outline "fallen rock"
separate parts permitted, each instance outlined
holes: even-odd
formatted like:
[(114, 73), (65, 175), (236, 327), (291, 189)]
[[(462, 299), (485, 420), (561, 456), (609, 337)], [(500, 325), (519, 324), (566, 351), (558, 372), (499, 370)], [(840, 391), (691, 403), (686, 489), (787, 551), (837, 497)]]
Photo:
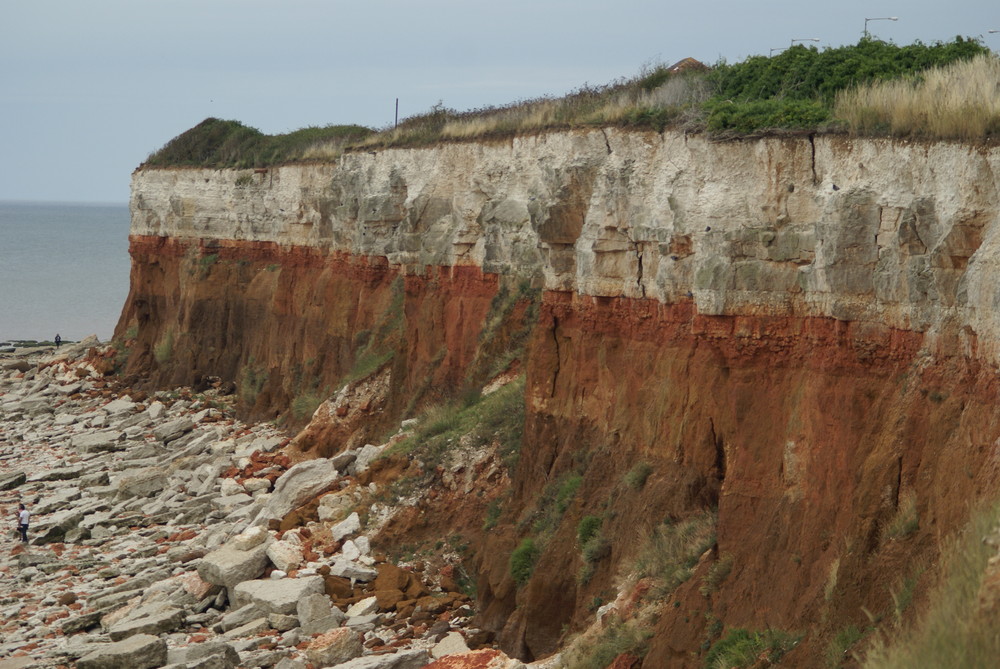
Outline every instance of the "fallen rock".
[(157, 635), (176, 631), (184, 624), (185, 614), (183, 610), (171, 607), (154, 613), (133, 619), (128, 619), (111, 626), (108, 631), (109, 637), (114, 641), (119, 641), (138, 634)]
[(153, 434), (156, 439), (164, 443), (167, 443), (180, 437), (194, 428), (195, 422), (188, 417), (182, 417), (168, 422), (158, 426), (153, 430)]
[(9, 490), (13, 489), (24, 483), (27, 479), (26, 473), (18, 471), (2, 474), (0, 474), (0, 491)]
[(421, 669), (427, 665), (431, 659), (426, 650), (420, 649), (410, 649), (388, 654), (361, 657), (336, 665), (338, 669)]
[(330, 530), (334, 540), (339, 542), (346, 537), (359, 531), (360, 529), (360, 519), (358, 513), (354, 512), (342, 521), (331, 527)]
[(225, 545), (208, 554), (198, 562), (197, 570), (202, 579), (209, 583), (223, 586), (230, 589), (245, 581), (255, 579), (263, 573), (268, 561), (266, 550), (267, 544), (259, 544), (250, 550), (240, 550), (229, 545)]
[(432, 657), (439, 658), (450, 655), (466, 653), (470, 651), (463, 636), (459, 632), (453, 631), (445, 635), (430, 651)]
[(492, 649), (482, 649), (461, 654), (444, 656), (427, 665), (424, 669), (525, 669), (525, 665), (520, 661), (510, 658), (500, 650)]
[(347, 628), (338, 628), (317, 637), (311, 641), (305, 651), (307, 658), (317, 666), (337, 666), (362, 655), (364, 648), (358, 634)]
[(324, 592), (324, 583), (321, 576), (308, 576), (303, 578), (274, 580), (254, 580), (244, 581), (235, 586), (232, 593), (233, 602), (237, 606), (243, 606), (251, 603), (265, 614), (275, 613), (286, 614), (295, 614), (299, 599), (307, 595)]
[(167, 661), (167, 648), (166, 641), (154, 636), (145, 634), (138, 634), (122, 641), (111, 643), (103, 646), (80, 658), (76, 664), (77, 669), (151, 669), (165, 665)]
[(281, 519), (293, 510), (332, 487), (336, 482), (338, 473), (330, 459), (320, 458), (299, 463), (284, 472), (277, 480), (265, 507), (260, 513), (254, 523), (256, 525), (264, 524), (271, 519)]

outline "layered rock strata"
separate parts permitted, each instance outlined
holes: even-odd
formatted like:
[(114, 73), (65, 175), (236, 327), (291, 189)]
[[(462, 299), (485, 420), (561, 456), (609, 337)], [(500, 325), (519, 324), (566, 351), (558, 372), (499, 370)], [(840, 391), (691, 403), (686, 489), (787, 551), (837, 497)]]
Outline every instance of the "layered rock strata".
[[(116, 334), (134, 343), (127, 371), (161, 384), (214, 374), (239, 385), (247, 414), (278, 415), (312, 392), (326, 397), (364, 368), (365, 355), (391, 370), (392, 382), (349, 430), (313, 427), (327, 455), (394, 424), (428, 396), (442, 396), (490, 375), (484, 360), (502, 357), (503, 341), (522, 325), (532, 327), (525, 359), (527, 417), (522, 452), (500, 530), (482, 539), (480, 593), (484, 619), (519, 657), (530, 659), (556, 651), (567, 623), (578, 622), (620, 562), (640, 549), (633, 528), (718, 507), (717, 556), (729, 556), (735, 573), (712, 604), (730, 626), (786, 628), (854, 618), (886, 606), (889, 596), (876, 571), (888, 558), (884, 529), (908, 499), (917, 499), (920, 547), (964, 518), (970, 499), (997, 493), (996, 449), (1000, 432), (992, 411), (1000, 337), (996, 264), (1000, 247), (1000, 150), (976, 146), (819, 136), (716, 142), (695, 134), (626, 132), (610, 129), (347, 155), (334, 164), (237, 171), (140, 169), (133, 175), (132, 288)], [(543, 490), (582, 463), (587, 499), (576, 501), (537, 564), (539, 577), (519, 589), (506, 561), (525, 532), (517, 519), (535, 505)], [(579, 583), (573, 520), (598, 511), (607, 498), (615, 502), (606, 530), (615, 540), (592, 585)], [(701, 646), (708, 623), (688, 624), (693, 608), (666, 614), (652, 651), (663, 662), (682, 662)], [(540, 312), (496, 338), (491, 320), (504, 294), (541, 289)], [(648, 486), (624, 495), (618, 481), (638, 462), (651, 468)]]

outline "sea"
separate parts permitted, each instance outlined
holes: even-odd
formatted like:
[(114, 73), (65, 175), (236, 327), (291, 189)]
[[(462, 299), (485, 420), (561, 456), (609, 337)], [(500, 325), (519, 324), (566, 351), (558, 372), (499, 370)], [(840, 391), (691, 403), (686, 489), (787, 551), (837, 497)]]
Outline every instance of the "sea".
[(64, 341), (77, 341), (94, 334), (103, 342), (110, 339), (128, 293), (130, 265), (128, 252), (129, 212), (127, 203), (57, 203), (0, 201), (0, 341), (19, 340), (47, 341), (59, 334)]

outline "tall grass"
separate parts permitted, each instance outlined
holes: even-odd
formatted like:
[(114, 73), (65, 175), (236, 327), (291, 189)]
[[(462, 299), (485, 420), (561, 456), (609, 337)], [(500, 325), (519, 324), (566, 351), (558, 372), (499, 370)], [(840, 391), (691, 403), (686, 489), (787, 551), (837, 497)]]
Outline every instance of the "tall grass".
[(943, 579), (932, 593), (927, 611), (912, 629), (903, 630), (894, 640), (877, 639), (865, 658), (864, 669), (900, 669), (914, 667), (994, 667), (1000, 657), (1000, 636), (997, 632), (995, 614), (981, 603), (981, 596), (992, 587), (986, 580), (990, 559), (997, 555), (997, 547), (984, 539), (996, 533), (1000, 520), (1000, 503), (987, 510), (975, 514), (961, 534), (944, 547), (941, 558)]
[(873, 83), (843, 91), (836, 98), (835, 115), (845, 120), (854, 132), (865, 134), (890, 134), (894, 136), (972, 140), (980, 140), (1000, 136), (1000, 58), (990, 54), (928, 70), (918, 77)]
[(716, 543), (716, 525), (717, 517), (715, 512), (705, 511), (678, 522), (661, 525), (654, 530), (640, 552), (636, 562), (636, 571), (640, 577), (651, 577), (656, 580), (653, 596), (664, 596), (689, 579), (701, 555)]
[(479, 139), (577, 127), (626, 126), (644, 127), (661, 130), (669, 123), (688, 115), (697, 116), (697, 108), (712, 93), (703, 71), (668, 74), (663, 66), (646, 70), (635, 78), (602, 86), (585, 86), (561, 98), (545, 97), (461, 112), (445, 107), (439, 103), (426, 113), (405, 119), (398, 127), (365, 137), (358, 142), (358, 147), (378, 147), (420, 145), (443, 141)]

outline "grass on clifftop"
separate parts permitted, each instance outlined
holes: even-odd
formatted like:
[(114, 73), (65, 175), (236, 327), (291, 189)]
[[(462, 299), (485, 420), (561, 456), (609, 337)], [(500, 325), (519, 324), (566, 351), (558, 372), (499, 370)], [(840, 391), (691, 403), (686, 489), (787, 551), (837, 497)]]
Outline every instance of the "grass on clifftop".
[(375, 131), (356, 125), (340, 126), (310, 127), (279, 135), (267, 135), (237, 121), (208, 118), (170, 141), (163, 147), (149, 156), (145, 164), (152, 167), (179, 166), (218, 168), (251, 168), (298, 161), (327, 160), (338, 155), (347, 146), (357, 142)]
[[(460, 112), (439, 103), (425, 113), (406, 118), (395, 127), (377, 131), (356, 125), (312, 127), (272, 137), (238, 122), (210, 118), (177, 137), (148, 157), (145, 167), (190, 166), (217, 168), (249, 168), (294, 162), (332, 160), (345, 151), (500, 138), (536, 132), (591, 127), (629, 127), (661, 131), (669, 127), (726, 134), (743, 135), (778, 129), (807, 130), (843, 128), (859, 133), (981, 140), (1000, 136), (1000, 93), (997, 86), (998, 58), (978, 40), (959, 37), (952, 41), (902, 46), (865, 37), (855, 45), (823, 49), (796, 45), (772, 56), (753, 56), (733, 65), (722, 62), (710, 68), (688, 58), (683, 67), (650, 66), (632, 78), (597, 86), (586, 86), (560, 98), (546, 97)], [(955, 64), (969, 62), (970, 72)]]

